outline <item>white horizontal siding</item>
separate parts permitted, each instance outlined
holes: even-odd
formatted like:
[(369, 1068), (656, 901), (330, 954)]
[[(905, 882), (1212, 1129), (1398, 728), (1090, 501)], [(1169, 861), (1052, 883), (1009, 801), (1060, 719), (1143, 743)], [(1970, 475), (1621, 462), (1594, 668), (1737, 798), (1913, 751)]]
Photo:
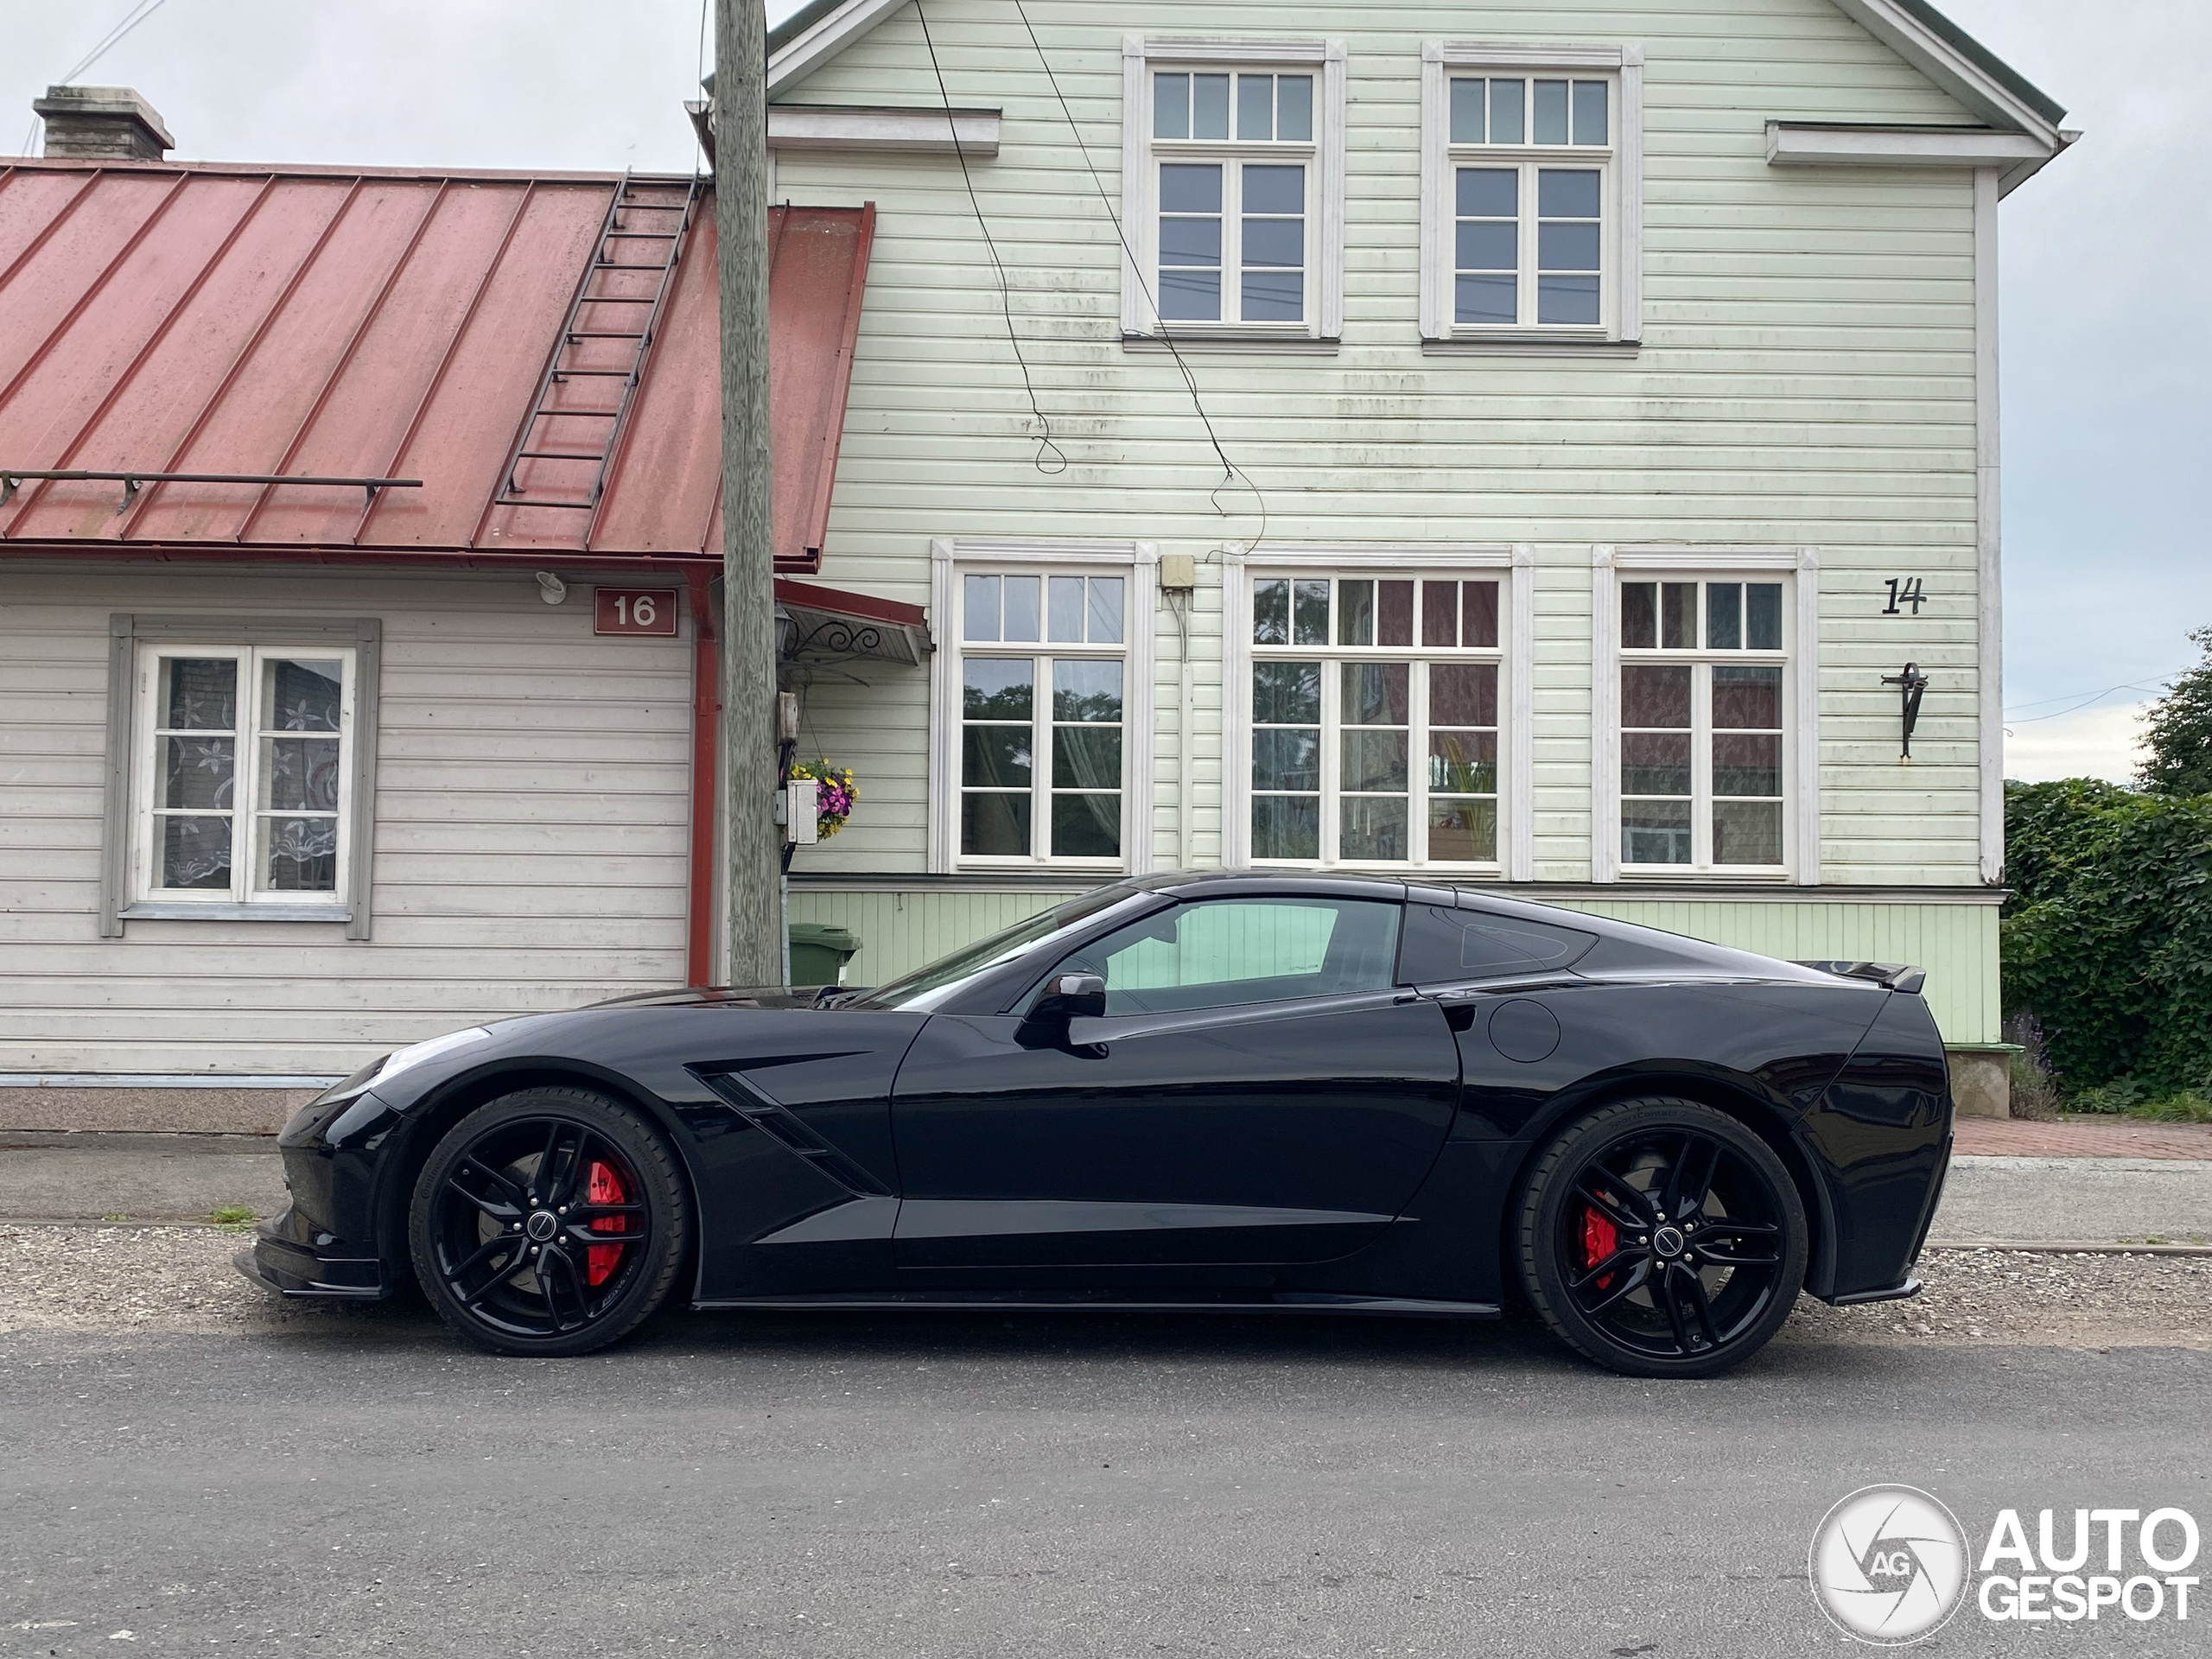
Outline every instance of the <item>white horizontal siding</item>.
[[(1336, 358), (1190, 355), (1207, 411), (1229, 452), (1265, 493), (1269, 537), (1306, 543), (1530, 542), (1536, 549), (1533, 828), (1538, 879), (1586, 880), (1590, 866), (1591, 545), (1643, 543), (1809, 545), (1820, 550), (1823, 879), (1835, 882), (1957, 884), (1977, 881), (1974, 219), (1967, 172), (1770, 168), (1764, 158), (1767, 120), (1953, 123), (1970, 118), (1824, 0), (1627, 0), (1551, 4), (1340, 3), (1289, 14), (1258, 0), (1108, 0), (1034, 16), (1108, 195), (1119, 207), (1122, 37), (1130, 33), (1344, 38), (1350, 73), (1345, 324)], [(802, 202), (876, 203), (879, 218), (823, 579), (925, 604), (931, 537), (1074, 535), (1199, 554), (1262, 533), (1251, 495), (1222, 477), (1173, 359), (1122, 349), (1116, 233), (1027, 39), (992, 0), (937, 0), (929, 16), (952, 101), (1004, 109), (1001, 153), (970, 168), (1003, 263), (1028, 372), (1068, 469), (1043, 474), (986, 247), (953, 158), (788, 153), (779, 159), (779, 193)], [(1423, 357), (1417, 343), (1420, 45), (1431, 39), (1640, 44), (1645, 55), (1645, 346), (1632, 360)], [(808, 746), (860, 773), (862, 804), (844, 835), (798, 855), (803, 871), (918, 870), (925, 837), (925, 675), (868, 665), (868, 687), (817, 683)], [(1192, 846), (1177, 848), (1185, 772), (1173, 620), (1158, 618), (1154, 857), (1201, 864), (1219, 858), (1222, 798), (1218, 568), (1202, 565), (1192, 622)], [(912, 10), (896, 16), (787, 96), (812, 104), (928, 104), (938, 92)], [(1933, 678), (1910, 768), (1898, 762), (1896, 692), (1878, 683), (1910, 658)], [(1932, 600), (1917, 620), (1878, 617), (1888, 575), (1921, 576)]]
[[(526, 570), (506, 575), (0, 566), (0, 1071), (28, 1072), (343, 1072), (378, 1050), (479, 1020), (683, 982), (687, 893), (691, 669), (690, 641), (594, 638), (587, 577), (573, 579), (567, 605), (545, 607)], [(133, 920), (120, 941), (98, 936), (108, 616), (116, 612), (376, 616), (385, 626), (371, 939), (348, 942), (338, 925)]]

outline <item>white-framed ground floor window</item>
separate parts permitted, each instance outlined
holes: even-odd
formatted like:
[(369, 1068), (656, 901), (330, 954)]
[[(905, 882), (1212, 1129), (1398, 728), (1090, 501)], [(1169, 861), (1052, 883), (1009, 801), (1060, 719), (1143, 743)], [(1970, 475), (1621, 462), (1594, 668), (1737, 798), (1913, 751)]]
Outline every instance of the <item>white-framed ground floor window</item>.
[(1527, 879), (1529, 836), (1530, 550), (1507, 547), (1266, 547), (1224, 551), (1225, 859), (1235, 865), (1436, 870)]
[(1105, 874), (1135, 873), (1149, 868), (1153, 644), (1156, 553), (1150, 545), (941, 539), (934, 547), (930, 856), (933, 872), (1052, 869)]
[(1593, 719), (1593, 874), (1597, 880), (1701, 878), (1815, 881), (1819, 879), (1817, 786), (1817, 559), (1810, 550), (1599, 549), (1592, 563), (1596, 677)]
[(382, 630), (374, 620), (118, 615), (111, 619), (109, 778), (103, 926), (112, 935), (127, 918), (339, 921), (355, 937), (367, 937), (366, 834), (371, 821), (376, 690)]

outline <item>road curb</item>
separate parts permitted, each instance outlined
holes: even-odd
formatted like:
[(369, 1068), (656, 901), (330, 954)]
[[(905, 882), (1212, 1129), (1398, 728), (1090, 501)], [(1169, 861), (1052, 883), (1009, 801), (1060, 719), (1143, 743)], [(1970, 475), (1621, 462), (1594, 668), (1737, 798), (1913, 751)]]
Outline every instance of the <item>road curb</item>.
[(2212, 1257), (2212, 1245), (2154, 1243), (2132, 1243), (2106, 1241), (2026, 1240), (1968, 1240), (1961, 1241), (1930, 1241), (1923, 1247), (1928, 1251), (2016, 1253), (2070, 1255), (2158, 1255)]

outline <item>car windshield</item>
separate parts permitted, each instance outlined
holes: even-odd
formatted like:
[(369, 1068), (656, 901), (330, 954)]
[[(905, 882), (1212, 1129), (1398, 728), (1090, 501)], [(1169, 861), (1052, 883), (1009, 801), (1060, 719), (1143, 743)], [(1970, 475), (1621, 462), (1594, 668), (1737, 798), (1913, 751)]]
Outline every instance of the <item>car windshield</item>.
[(974, 979), (1039, 944), (1138, 895), (1128, 885), (1116, 884), (1072, 899), (928, 964), (854, 1000), (848, 1007), (927, 1011), (938, 1008)]

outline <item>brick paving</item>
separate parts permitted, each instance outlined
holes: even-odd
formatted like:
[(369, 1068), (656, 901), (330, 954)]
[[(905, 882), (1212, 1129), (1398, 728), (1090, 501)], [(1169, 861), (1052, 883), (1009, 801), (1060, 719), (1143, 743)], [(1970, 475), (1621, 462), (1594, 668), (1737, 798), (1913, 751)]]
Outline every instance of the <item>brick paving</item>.
[(1955, 1152), (1961, 1154), (2038, 1157), (2121, 1158), (2212, 1160), (2212, 1125), (2153, 1122), (2120, 1118), (2075, 1119), (2056, 1122), (1961, 1117), (1955, 1120)]

